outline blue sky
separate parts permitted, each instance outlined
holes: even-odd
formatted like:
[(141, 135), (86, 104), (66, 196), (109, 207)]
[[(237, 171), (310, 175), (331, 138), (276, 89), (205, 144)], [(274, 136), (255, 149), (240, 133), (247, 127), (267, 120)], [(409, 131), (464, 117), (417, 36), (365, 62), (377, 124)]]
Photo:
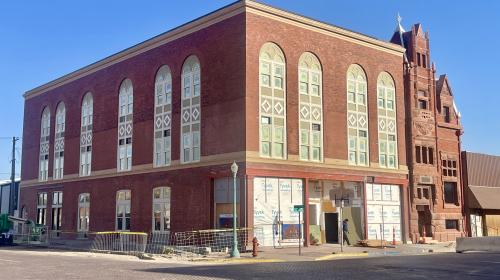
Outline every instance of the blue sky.
[[(231, 0), (135, 1), (104, 1), (100, 0), (70, 1), (11, 1), (0, 2), (0, 113), (0, 180), (10, 177), (11, 140), (4, 137), (22, 136), (23, 104), (22, 94), (26, 91), (133, 45), (232, 2)], [(398, 11), (403, 18), (403, 25), (408, 30), (413, 23), (421, 22), (425, 30), (430, 32), (431, 44), (431, 58), (437, 65), (438, 74), (448, 74), (458, 107), (462, 114), (462, 122), (464, 127), (463, 148), (467, 150), (500, 155), (500, 92), (495, 84), (500, 78), (498, 68), (500, 64), (500, 21), (498, 17), (500, 9), (500, 1), (479, 0), (475, 1), (399, 1), (281, 0), (266, 0), (262, 2), (284, 9), (385, 40), (389, 39), (396, 25), (395, 19)], [(21, 164), (17, 164), (18, 172)], [(20, 148), (16, 153), (20, 155)]]

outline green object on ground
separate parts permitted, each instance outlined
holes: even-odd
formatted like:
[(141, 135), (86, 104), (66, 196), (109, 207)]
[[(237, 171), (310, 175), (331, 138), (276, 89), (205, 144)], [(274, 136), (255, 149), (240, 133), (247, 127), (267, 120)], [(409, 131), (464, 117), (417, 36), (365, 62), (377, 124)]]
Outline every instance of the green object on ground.
[(8, 216), (9, 218), (8, 214), (0, 214), (0, 233), (5, 233), (12, 229), (13, 227), (13, 223), (9, 220)]

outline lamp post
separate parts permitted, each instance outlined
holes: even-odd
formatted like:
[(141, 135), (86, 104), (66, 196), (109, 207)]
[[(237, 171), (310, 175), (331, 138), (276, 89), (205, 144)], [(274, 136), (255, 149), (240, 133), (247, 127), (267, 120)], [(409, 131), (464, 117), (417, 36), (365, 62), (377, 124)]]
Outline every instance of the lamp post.
[(240, 254), (238, 250), (238, 244), (236, 226), (237, 219), (236, 216), (237, 215), (236, 202), (237, 197), (236, 194), (236, 177), (238, 169), (238, 166), (234, 160), (231, 166), (231, 171), (233, 175), (233, 246), (231, 254), (232, 259), (233, 258), (239, 258)]

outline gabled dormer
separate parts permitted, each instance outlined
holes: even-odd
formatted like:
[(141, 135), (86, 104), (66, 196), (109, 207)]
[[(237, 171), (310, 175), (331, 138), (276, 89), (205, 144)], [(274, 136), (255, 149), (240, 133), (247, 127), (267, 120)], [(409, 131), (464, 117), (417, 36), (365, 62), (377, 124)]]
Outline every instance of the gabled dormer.
[(456, 125), (460, 125), (460, 113), (458, 110), (454, 101), (452, 89), (446, 74), (442, 74), (436, 82), (436, 104), (439, 117), (437, 118), (438, 122), (451, 124)]

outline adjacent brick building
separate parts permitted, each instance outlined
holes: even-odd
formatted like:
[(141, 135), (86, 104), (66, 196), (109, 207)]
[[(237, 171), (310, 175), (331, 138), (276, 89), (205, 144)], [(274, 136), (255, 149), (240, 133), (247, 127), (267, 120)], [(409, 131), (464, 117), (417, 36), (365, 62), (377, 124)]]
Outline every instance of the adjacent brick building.
[[(256, 233), (264, 246), (297, 242), (297, 237), (288, 235), (297, 224), (298, 213), (293, 212), (293, 205), (306, 203), (304, 237), (312, 242), (337, 242), (338, 221), (348, 217), (352, 225), (350, 239), (378, 238), (417, 241), (426, 222), (419, 221), (430, 217), (435, 225), (454, 218), (460, 224), (454, 231), (428, 230), (439, 240), (448, 240), (462, 234), (461, 199), (451, 207), (441, 200), (443, 183), (441, 160), (458, 155), (460, 124), (446, 77), (434, 80), (434, 68), (430, 68), (428, 42), (417, 26), (410, 32), (394, 37), (413, 38), (426, 53), (425, 66), (417, 65), (415, 43), (410, 40), (387, 42), (251, 1), (239, 1), (200, 18), (27, 92), (25, 102), (21, 203), (24, 215), (50, 226), (55, 231), (71, 237), (105, 230), (158, 231), (178, 231), (224, 227), (231, 216), (232, 189), (230, 163), (238, 162), (238, 226), (258, 228)], [(417, 202), (421, 176), (432, 176), (433, 194), (428, 203)], [(432, 148), (433, 163), (422, 165), (413, 152), (423, 141)], [(415, 85), (426, 89), (427, 111), (417, 110), (418, 96)], [(422, 208), (435, 213), (418, 216)], [(343, 216), (339, 218), (339, 207), (344, 203)], [(420, 127), (432, 130), (423, 136)], [(447, 106), (449, 114), (443, 117), (442, 109)], [(457, 196), (461, 194), (456, 174)]]
[(468, 230), (471, 237), (490, 236), (500, 236), (500, 156), (489, 155), (463, 151), (461, 154), (463, 164), (462, 173), (464, 189), (464, 194), (465, 210)]

